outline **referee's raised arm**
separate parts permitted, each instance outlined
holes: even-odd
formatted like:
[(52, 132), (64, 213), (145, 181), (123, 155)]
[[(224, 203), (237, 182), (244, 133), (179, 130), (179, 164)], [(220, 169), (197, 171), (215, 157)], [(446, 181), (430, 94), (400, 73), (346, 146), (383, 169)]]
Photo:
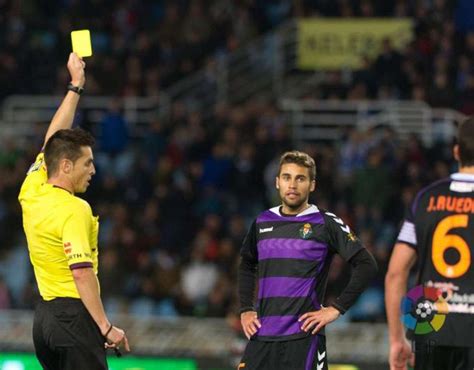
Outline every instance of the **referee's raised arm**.
[(67, 65), (70, 74), (71, 80), (70, 84), (68, 86), (68, 91), (60, 106), (56, 112), (50, 124), (45, 137), (43, 147), (52, 135), (59, 130), (64, 129), (68, 129), (72, 127), (74, 116), (79, 100), (81, 94), (84, 88), (85, 82), (85, 62), (75, 53), (70, 53)]

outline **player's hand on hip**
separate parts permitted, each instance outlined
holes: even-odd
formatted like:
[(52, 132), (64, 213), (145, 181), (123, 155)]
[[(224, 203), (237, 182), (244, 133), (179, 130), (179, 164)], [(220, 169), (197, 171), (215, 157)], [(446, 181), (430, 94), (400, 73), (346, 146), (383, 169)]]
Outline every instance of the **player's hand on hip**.
[(83, 87), (85, 83), (85, 62), (75, 53), (70, 53), (67, 65), (71, 78), (72, 85), (77, 86)]
[(248, 340), (249, 339), (258, 331), (258, 330), (261, 326), (261, 324), (257, 316), (257, 312), (253, 311), (248, 311), (241, 314), (241, 324), (244, 332)]
[(307, 332), (312, 329), (312, 335), (316, 334), (325, 326), (330, 323), (334, 321), (340, 316), (340, 312), (336, 308), (332, 307), (321, 307), (321, 309), (316, 311), (312, 311), (304, 314), (298, 319), (299, 322), (303, 322), (301, 328), (303, 331)]
[(412, 352), (410, 344), (404, 339), (399, 340), (401, 341), (392, 342), (390, 345), (389, 362), (390, 366), (390, 370), (407, 370), (407, 363), (412, 367), (414, 366), (414, 353)]
[(121, 329), (117, 327), (113, 326), (109, 333), (107, 334), (106, 338), (105, 349), (114, 348), (121, 349), (119, 348), (123, 346), (128, 353), (130, 350), (130, 348), (127, 337), (126, 338), (125, 332)]

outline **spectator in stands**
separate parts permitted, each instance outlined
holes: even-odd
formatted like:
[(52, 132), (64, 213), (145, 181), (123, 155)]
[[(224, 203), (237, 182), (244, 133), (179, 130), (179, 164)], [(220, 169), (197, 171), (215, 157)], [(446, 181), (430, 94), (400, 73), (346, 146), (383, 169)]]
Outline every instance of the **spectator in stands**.
[(453, 89), (449, 85), (448, 78), (446, 72), (439, 72), (435, 74), (433, 86), (431, 87), (429, 95), (428, 100), (431, 106), (435, 107), (442, 108), (452, 107), (456, 101), (456, 97)]
[(401, 73), (402, 57), (398, 51), (393, 48), (392, 42), (389, 38), (385, 38), (382, 42), (382, 48), (381, 52), (375, 61), (374, 68), (378, 83), (384, 85), (392, 87), (397, 85)]

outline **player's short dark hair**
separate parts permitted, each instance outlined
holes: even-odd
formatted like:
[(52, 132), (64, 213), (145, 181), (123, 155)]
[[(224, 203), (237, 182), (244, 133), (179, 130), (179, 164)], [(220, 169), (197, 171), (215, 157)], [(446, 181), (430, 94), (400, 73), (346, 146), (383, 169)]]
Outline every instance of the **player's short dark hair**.
[(91, 147), (94, 145), (95, 141), (90, 133), (80, 128), (75, 128), (73, 129), (64, 129), (56, 131), (48, 140), (44, 149), (44, 156), (48, 174), (50, 176), (58, 171), (59, 165), (61, 159), (70, 159), (74, 164), (76, 160), (82, 156), (82, 147)]
[(314, 159), (306, 153), (298, 151), (290, 151), (283, 154), (280, 159), (279, 170), (278, 174), (282, 173), (281, 172), (282, 165), (290, 163), (296, 164), (300, 166), (308, 168), (311, 181), (315, 180), (316, 176), (316, 165)]
[(469, 166), (474, 166), (474, 117), (470, 117), (461, 124), (458, 130), (458, 139), (460, 163), (462, 167)]

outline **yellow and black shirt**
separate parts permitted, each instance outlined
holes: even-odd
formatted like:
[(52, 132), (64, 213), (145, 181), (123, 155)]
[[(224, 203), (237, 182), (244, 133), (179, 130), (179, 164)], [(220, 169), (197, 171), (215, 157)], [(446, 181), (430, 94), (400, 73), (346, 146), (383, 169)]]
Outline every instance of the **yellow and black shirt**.
[(71, 269), (91, 266), (96, 274), (98, 269), (98, 218), (93, 216), (91, 208), (87, 202), (63, 189), (47, 183), (47, 175), (43, 153), (40, 153), (29, 170), (20, 191), (19, 198), (23, 214), (23, 224), (28, 244), (30, 259), (33, 266), (40, 293), (44, 300), (51, 300), (58, 297), (65, 297), (80, 298), (72, 274)]

